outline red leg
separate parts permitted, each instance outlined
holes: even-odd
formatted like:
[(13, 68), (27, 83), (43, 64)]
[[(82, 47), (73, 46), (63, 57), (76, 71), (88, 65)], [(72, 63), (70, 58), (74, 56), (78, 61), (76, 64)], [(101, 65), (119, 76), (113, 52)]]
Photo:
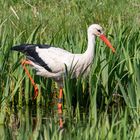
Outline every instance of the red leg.
[(63, 115), (62, 108), (62, 100), (63, 94), (63, 90), (60, 86), (59, 92), (58, 103), (57, 107), (58, 105), (58, 110), (59, 120), (59, 124), (60, 128), (63, 128), (63, 122), (62, 113)]
[(32, 65), (31, 64), (31, 62), (27, 60), (22, 60), (21, 65), (22, 63), (22, 66), (25, 71), (25, 72), (29, 78), (31, 82), (34, 87), (34, 94), (35, 94), (33, 98), (35, 99), (38, 95), (38, 88), (30, 74), (25, 65), (26, 64)]

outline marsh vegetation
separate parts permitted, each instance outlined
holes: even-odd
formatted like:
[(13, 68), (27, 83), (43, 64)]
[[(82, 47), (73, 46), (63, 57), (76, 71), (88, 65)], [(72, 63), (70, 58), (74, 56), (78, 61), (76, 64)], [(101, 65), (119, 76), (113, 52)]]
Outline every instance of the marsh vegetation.
[[(8, 0), (10, 1), (1, 0), (0, 3), (0, 72), (0, 125), (1, 132), (0, 136), (3, 140), (16, 139), (43, 139), (47, 140), (62, 139), (79, 140), (102, 139), (118, 140), (135, 139), (140, 139), (140, 53), (140, 4), (139, 0), (106, 0), (102, 1), (96, 0), (95, 1), (89, 0), (41, 0), (25, 0), (21, 1), (15, 0)], [(37, 76), (29, 66), (28, 68), (31, 74), (34, 78), (39, 87), (39, 95), (36, 100), (32, 99), (34, 92), (32, 85), (28, 78), (25, 74), (20, 64), (21, 59), (25, 58), (22, 54), (13, 52), (10, 50), (12, 46), (24, 43), (31, 43), (48, 44), (60, 47), (71, 52), (80, 53), (85, 52), (87, 45), (87, 27), (93, 23), (98, 23), (104, 27), (106, 36), (107, 36), (116, 50), (116, 54), (112, 54), (110, 50), (101, 42), (97, 38), (96, 47), (96, 53), (89, 76), (85, 79), (80, 77), (74, 80), (70, 80), (69, 76), (65, 79), (64, 94), (63, 111), (64, 131), (59, 130), (57, 110), (57, 86), (52, 80)]]

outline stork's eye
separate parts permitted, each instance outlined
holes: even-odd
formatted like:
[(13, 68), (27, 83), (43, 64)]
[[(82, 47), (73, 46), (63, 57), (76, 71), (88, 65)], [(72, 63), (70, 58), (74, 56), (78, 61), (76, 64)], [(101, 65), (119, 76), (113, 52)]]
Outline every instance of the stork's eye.
[(100, 33), (101, 33), (101, 30), (99, 29), (96, 30)]

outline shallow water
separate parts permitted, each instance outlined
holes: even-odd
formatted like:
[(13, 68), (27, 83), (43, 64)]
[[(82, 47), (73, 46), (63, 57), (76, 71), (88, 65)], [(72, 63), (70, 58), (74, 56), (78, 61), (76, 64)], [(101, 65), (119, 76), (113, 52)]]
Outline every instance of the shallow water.
[[(59, 117), (57, 113), (57, 109), (46, 110), (48, 109), (44, 107), (31, 107), (25, 106), (27, 107), (17, 108), (11, 108), (7, 114), (6, 115), (4, 123), (0, 125), (0, 140), (17, 140), (40, 139), (44, 139), (44, 137), (47, 139), (51, 139), (51, 135), (55, 133), (54, 132), (58, 133), (59, 131)], [(44, 136), (45, 135), (47, 136)]]

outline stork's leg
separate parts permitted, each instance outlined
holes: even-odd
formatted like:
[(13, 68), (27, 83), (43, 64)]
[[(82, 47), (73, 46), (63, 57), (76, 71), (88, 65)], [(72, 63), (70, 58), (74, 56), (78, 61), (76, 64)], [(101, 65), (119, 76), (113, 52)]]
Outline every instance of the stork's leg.
[(63, 123), (62, 112), (63, 114), (62, 109), (62, 104), (63, 98), (62, 100), (63, 96), (63, 90), (61, 86), (59, 90), (58, 104), (57, 107), (58, 105), (58, 110), (59, 120), (59, 124), (60, 128), (63, 128)]
[(32, 65), (31, 64), (31, 62), (27, 60), (22, 60), (22, 63), (21, 61), (22, 66), (25, 71), (25, 72), (29, 78), (31, 82), (34, 87), (34, 98), (33, 96), (34, 100), (38, 95), (38, 88), (30, 74), (25, 65), (26, 64)]

